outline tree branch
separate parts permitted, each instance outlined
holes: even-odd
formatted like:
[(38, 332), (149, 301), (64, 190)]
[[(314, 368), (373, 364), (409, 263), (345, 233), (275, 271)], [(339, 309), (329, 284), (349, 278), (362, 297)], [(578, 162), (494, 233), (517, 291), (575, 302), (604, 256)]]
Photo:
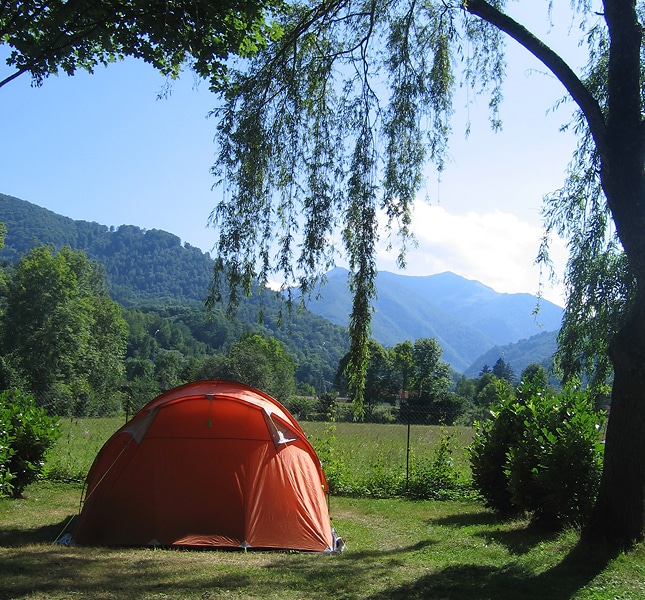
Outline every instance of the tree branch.
[(15, 72), (11, 75), (0, 81), (0, 88), (12, 81), (24, 73), (28, 71), (28, 69), (20, 69)]
[(578, 77), (562, 58), (526, 28), (513, 19), (492, 6), (484, 0), (463, 0), (462, 8), (471, 14), (479, 17), (504, 32), (524, 47), (547, 67), (562, 84), (584, 114), (597, 147), (601, 155), (605, 152), (607, 126), (600, 105)]

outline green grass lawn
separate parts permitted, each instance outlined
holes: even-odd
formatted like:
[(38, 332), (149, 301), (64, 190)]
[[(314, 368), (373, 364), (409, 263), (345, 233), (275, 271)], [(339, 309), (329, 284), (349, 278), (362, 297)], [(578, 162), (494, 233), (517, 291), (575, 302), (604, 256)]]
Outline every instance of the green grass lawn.
[(645, 597), (645, 547), (641, 545), (628, 553), (608, 554), (601, 548), (579, 546), (576, 531), (545, 535), (530, 529), (525, 521), (499, 521), (478, 503), (330, 498), (330, 508), (334, 526), (347, 542), (347, 550), (341, 555), (222, 551), (186, 551), (139, 548), (91, 548), (51, 545), (70, 517), (77, 512), (81, 489), (79, 485), (41, 482), (28, 487), (23, 500), (0, 500), (0, 599), (206, 599), (210, 598), (351, 599), (540, 599), (636, 599)]
[[(52, 544), (80, 510), (81, 481), (105, 440), (124, 423), (122, 419), (70, 419), (61, 422), (62, 434), (45, 468), (50, 479), (29, 486), (21, 500), (0, 500), (0, 599), (170, 599), (249, 598), (306, 599), (310, 598), (359, 599), (415, 598), (451, 600), (520, 599), (559, 600), (572, 599), (605, 600), (645, 598), (645, 544), (626, 553), (612, 554), (602, 548), (581, 546), (576, 530), (551, 535), (534, 531), (525, 520), (501, 521), (476, 501), (412, 501), (400, 499), (365, 499), (331, 496), (330, 511), (335, 529), (346, 540), (347, 550), (339, 555), (270, 552), (192, 551), (138, 548), (94, 548), (66, 547)], [(408, 432), (406, 426), (340, 423), (330, 428), (321, 423), (302, 423), (316, 449), (334, 445), (334, 454), (359, 475), (379, 464), (399, 470), (405, 467)], [(430, 456), (443, 436), (451, 436), (455, 463), (467, 469), (466, 449), (473, 435), (470, 429), (413, 426), (410, 430), (410, 449), (414, 458)]]

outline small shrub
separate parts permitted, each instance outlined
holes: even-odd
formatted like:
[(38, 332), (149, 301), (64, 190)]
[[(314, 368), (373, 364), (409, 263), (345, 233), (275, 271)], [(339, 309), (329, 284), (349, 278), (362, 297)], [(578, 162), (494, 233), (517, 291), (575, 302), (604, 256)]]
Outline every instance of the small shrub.
[(505, 471), (507, 455), (511, 447), (522, 436), (523, 430), (522, 404), (516, 402), (514, 397), (507, 393), (508, 389), (494, 407), (490, 409), (491, 418), (482, 422), (475, 422), (475, 438), (469, 449), (469, 454), (474, 486), (483, 497), (485, 505), (495, 511), (502, 514), (508, 514), (518, 511), (513, 502)]
[(294, 396), (287, 401), (285, 403), (286, 408), (293, 414), (296, 419), (303, 421), (308, 421), (313, 420), (317, 412), (317, 401), (314, 397)]
[(338, 400), (335, 404), (335, 417), (338, 422), (354, 422), (354, 407), (352, 403), (344, 402), (338, 402)]
[(493, 419), (477, 426), (476, 438), (470, 449), (471, 465), (474, 483), (490, 508), (502, 513), (529, 511), (533, 516), (533, 521), (550, 528), (581, 524), (589, 515), (594, 502), (600, 477), (602, 461), (601, 426), (604, 416), (595, 412), (586, 395), (579, 390), (571, 387), (556, 395), (545, 390), (540, 390), (533, 384), (524, 384), (518, 388), (517, 398), (505, 398), (493, 410)]
[[(363, 421), (366, 423), (377, 424), (395, 424), (398, 420), (398, 409), (392, 405), (383, 404), (383, 405), (373, 406), (366, 410)], [(348, 420), (354, 420), (353, 405), (352, 406), (352, 411)]]
[(467, 498), (472, 496), (472, 487), (470, 479), (465, 474), (455, 467), (453, 460), (453, 451), (455, 440), (454, 436), (444, 434), (440, 439), (431, 459), (417, 461), (413, 460), (409, 475), (405, 495), (412, 499), (454, 500)]
[(8, 390), (0, 393), (0, 496), (19, 497), (27, 486), (41, 475), (46, 455), (55, 442), (59, 434), (56, 420), (48, 416), (44, 410), (37, 407), (33, 398), (15, 390)]
[(384, 457), (380, 456), (365, 468), (351, 479), (351, 487), (346, 485), (346, 495), (350, 495), (356, 497), (364, 497), (380, 499), (397, 497), (400, 496), (405, 484), (405, 473), (398, 465), (394, 465)]
[(343, 459), (339, 455), (336, 446), (336, 424), (332, 417), (326, 424), (322, 432), (322, 437), (315, 441), (316, 451), (323, 467), (329, 488), (332, 493), (340, 493), (344, 489), (347, 471)]
[(556, 396), (545, 395), (531, 397), (526, 403), (525, 434), (509, 452), (507, 467), (509, 486), (514, 502), (523, 509), (533, 512), (533, 521), (548, 527), (582, 524), (590, 514), (596, 496), (601, 474), (603, 450), (601, 439), (601, 427), (604, 415), (594, 412), (587, 395), (574, 388), (568, 388)]
[(338, 447), (336, 436), (336, 423), (331, 416), (322, 432), (321, 437), (313, 441), (319, 458), (323, 466), (331, 494), (355, 497), (388, 498), (400, 496), (405, 484), (405, 474), (401, 468), (394, 465), (383, 455), (376, 456), (369, 464), (364, 464), (358, 472), (355, 466), (355, 458), (348, 452), (341, 451)]

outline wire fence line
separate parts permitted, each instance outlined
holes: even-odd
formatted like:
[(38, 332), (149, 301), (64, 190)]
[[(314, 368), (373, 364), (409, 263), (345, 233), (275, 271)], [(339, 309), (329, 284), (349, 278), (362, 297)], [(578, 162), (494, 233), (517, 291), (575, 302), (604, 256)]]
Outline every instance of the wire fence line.
[(322, 398), (296, 396), (285, 402), (285, 406), (297, 419), (307, 421), (320, 421), (333, 420), (339, 422), (357, 422), (387, 424), (446, 425), (462, 424), (471, 425), (473, 420), (462, 404), (448, 401), (420, 402), (404, 398), (388, 403), (372, 404), (364, 403), (362, 414), (357, 417), (354, 404), (347, 398), (336, 398), (330, 395), (326, 399), (324, 394)]
[[(467, 470), (467, 448), (472, 440), (472, 427), (441, 424), (441, 412), (436, 412), (429, 417), (426, 409), (416, 411), (408, 407), (384, 405), (369, 414), (372, 419), (361, 422), (354, 421), (352, 404), (344, 401), (334, 402), (334, 410), (324, 415), (319, 412), (297, 412), (304, 406), (315, 404), (317, 399), (311, 398), (307, 404), (299, 401), (293, 406), (286, 405), (301, 425), (320, 457), (326, 472), (332, 472), (341, 462), (343, 468), (353, 470), (357, 478), (379, 469), (390, 472), (398, 472), (406, 481), (412, 468), (422, 462), (431, 461), (438, 448), (448, 440), (453, 451), (450, 459), (459, 467)], [(108, 438), (127, 422), (126, 415), (123, 411), (108, 417), (76, 416), (65, 415), (59, 416), (60, 437), (46, 467), (47, 475), (56, 480), (84, 481), (93, 461)]]

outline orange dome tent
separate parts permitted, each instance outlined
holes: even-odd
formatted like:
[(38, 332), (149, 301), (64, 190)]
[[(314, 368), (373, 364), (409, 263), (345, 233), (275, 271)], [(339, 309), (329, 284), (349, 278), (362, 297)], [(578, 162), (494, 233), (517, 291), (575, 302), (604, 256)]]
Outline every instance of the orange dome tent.
[(148, 404), (107, 441), (97, 456), (88, 474), (82, 510), (72, 533), (72, 542), (81, 545), (144, 545), (279, 549), (331, 552), (343, 543), (332, 532), (326, 499), (327, 483), (316, 453), (293, 416), (278, 402), (262, 392), (239, 383), (224, 381), (201, 381), (184, 385), (163, 394)]

